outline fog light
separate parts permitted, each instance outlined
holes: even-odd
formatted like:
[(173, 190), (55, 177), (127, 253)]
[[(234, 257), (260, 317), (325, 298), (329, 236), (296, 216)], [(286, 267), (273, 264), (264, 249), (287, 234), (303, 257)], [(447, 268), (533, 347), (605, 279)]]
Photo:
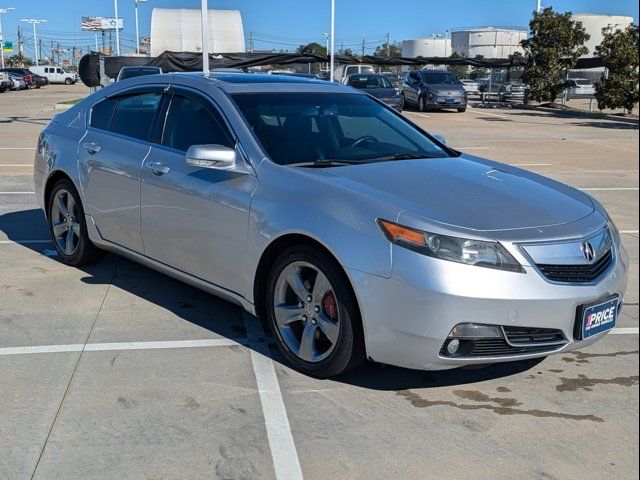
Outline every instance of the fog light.
[(471, 323), (464, 323), (457, 325), (453, 328), (448, 336), (450, 338), (465, 338), (469, 339), (486, 338), (501, 338), (502, 335), (500, 327), (492, 325), (477, 324)]
[(460, 341), (456, 339), (454, 339), (449, 342), (446, 348), (448, 353), (453, 356), (458, 350), (460, 345)]

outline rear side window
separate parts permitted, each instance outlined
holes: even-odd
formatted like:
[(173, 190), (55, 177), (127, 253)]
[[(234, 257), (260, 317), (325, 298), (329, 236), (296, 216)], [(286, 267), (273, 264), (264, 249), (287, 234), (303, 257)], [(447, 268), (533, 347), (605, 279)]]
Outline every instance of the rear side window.
[(119, 97), (117, 105), (113, 114), (109, 130), (115, 133), (142, 140), (148, 140), (151, 126), (162, 96), (161, 92), (150, 92), (130, 95)]
[(92, 108), (91, 115), (90, 126), (97, 129), (108, 130), (117, 100), (116, 98), (109, 98), (97, 104)]
[(175, 94), (172, 100), (162, 142), (162, 145), (182, 151), (186, 151), (191, 145), (199, 145), (214, 144), (233, 147), (233, 140), (219, 114), (212, 109), (202, 100)]

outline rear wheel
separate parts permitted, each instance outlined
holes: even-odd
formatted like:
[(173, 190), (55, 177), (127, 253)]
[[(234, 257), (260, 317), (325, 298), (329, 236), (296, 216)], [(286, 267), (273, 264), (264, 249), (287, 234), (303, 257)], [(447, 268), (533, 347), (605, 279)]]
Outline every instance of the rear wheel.
[(319, 249), (308, 246), (297, 246), (287, 250), (279, 257), (271, 271), (267, 287), (267, 314), (271, 329), (280, 349), (291, 364), (302, 372), (319, 377), (331, 377), (355, 368), (365, 361), (360, 314), (352, 292), (341, 268), (327, 255)]
[(104, 257), (105, 253), (97, 248), (90, 240), (88, 236), (84, 211), (78, 194), (72, 182), (67, 179), (61, 179), (53, 186), (48, 202), (48, 218), (50, 230), (55, 247), (61, 259), (68, 265), (79, 266), (95, 262)]

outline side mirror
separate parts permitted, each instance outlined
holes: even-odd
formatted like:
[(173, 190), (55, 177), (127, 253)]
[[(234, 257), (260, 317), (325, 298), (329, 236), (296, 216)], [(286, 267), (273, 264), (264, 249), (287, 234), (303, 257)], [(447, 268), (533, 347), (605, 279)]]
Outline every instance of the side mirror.
[(235, 149), (219, 145), (193, 145), (186, 151), (186, 164), (193, 167), (226, 170), (235, 166), (237, 153)]

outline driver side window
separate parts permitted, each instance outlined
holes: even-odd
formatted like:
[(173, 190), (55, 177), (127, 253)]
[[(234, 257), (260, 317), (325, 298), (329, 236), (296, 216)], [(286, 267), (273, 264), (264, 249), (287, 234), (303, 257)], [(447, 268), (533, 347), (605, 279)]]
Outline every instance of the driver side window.
[(169, 109), (169, 113), (162, 140), (162, 145), (184, 152), (192, 145), (201, 145), (214, 144), (234, 148), (233, 138), (219, 114), (202, 100), (197, 98), (174, 93)]

